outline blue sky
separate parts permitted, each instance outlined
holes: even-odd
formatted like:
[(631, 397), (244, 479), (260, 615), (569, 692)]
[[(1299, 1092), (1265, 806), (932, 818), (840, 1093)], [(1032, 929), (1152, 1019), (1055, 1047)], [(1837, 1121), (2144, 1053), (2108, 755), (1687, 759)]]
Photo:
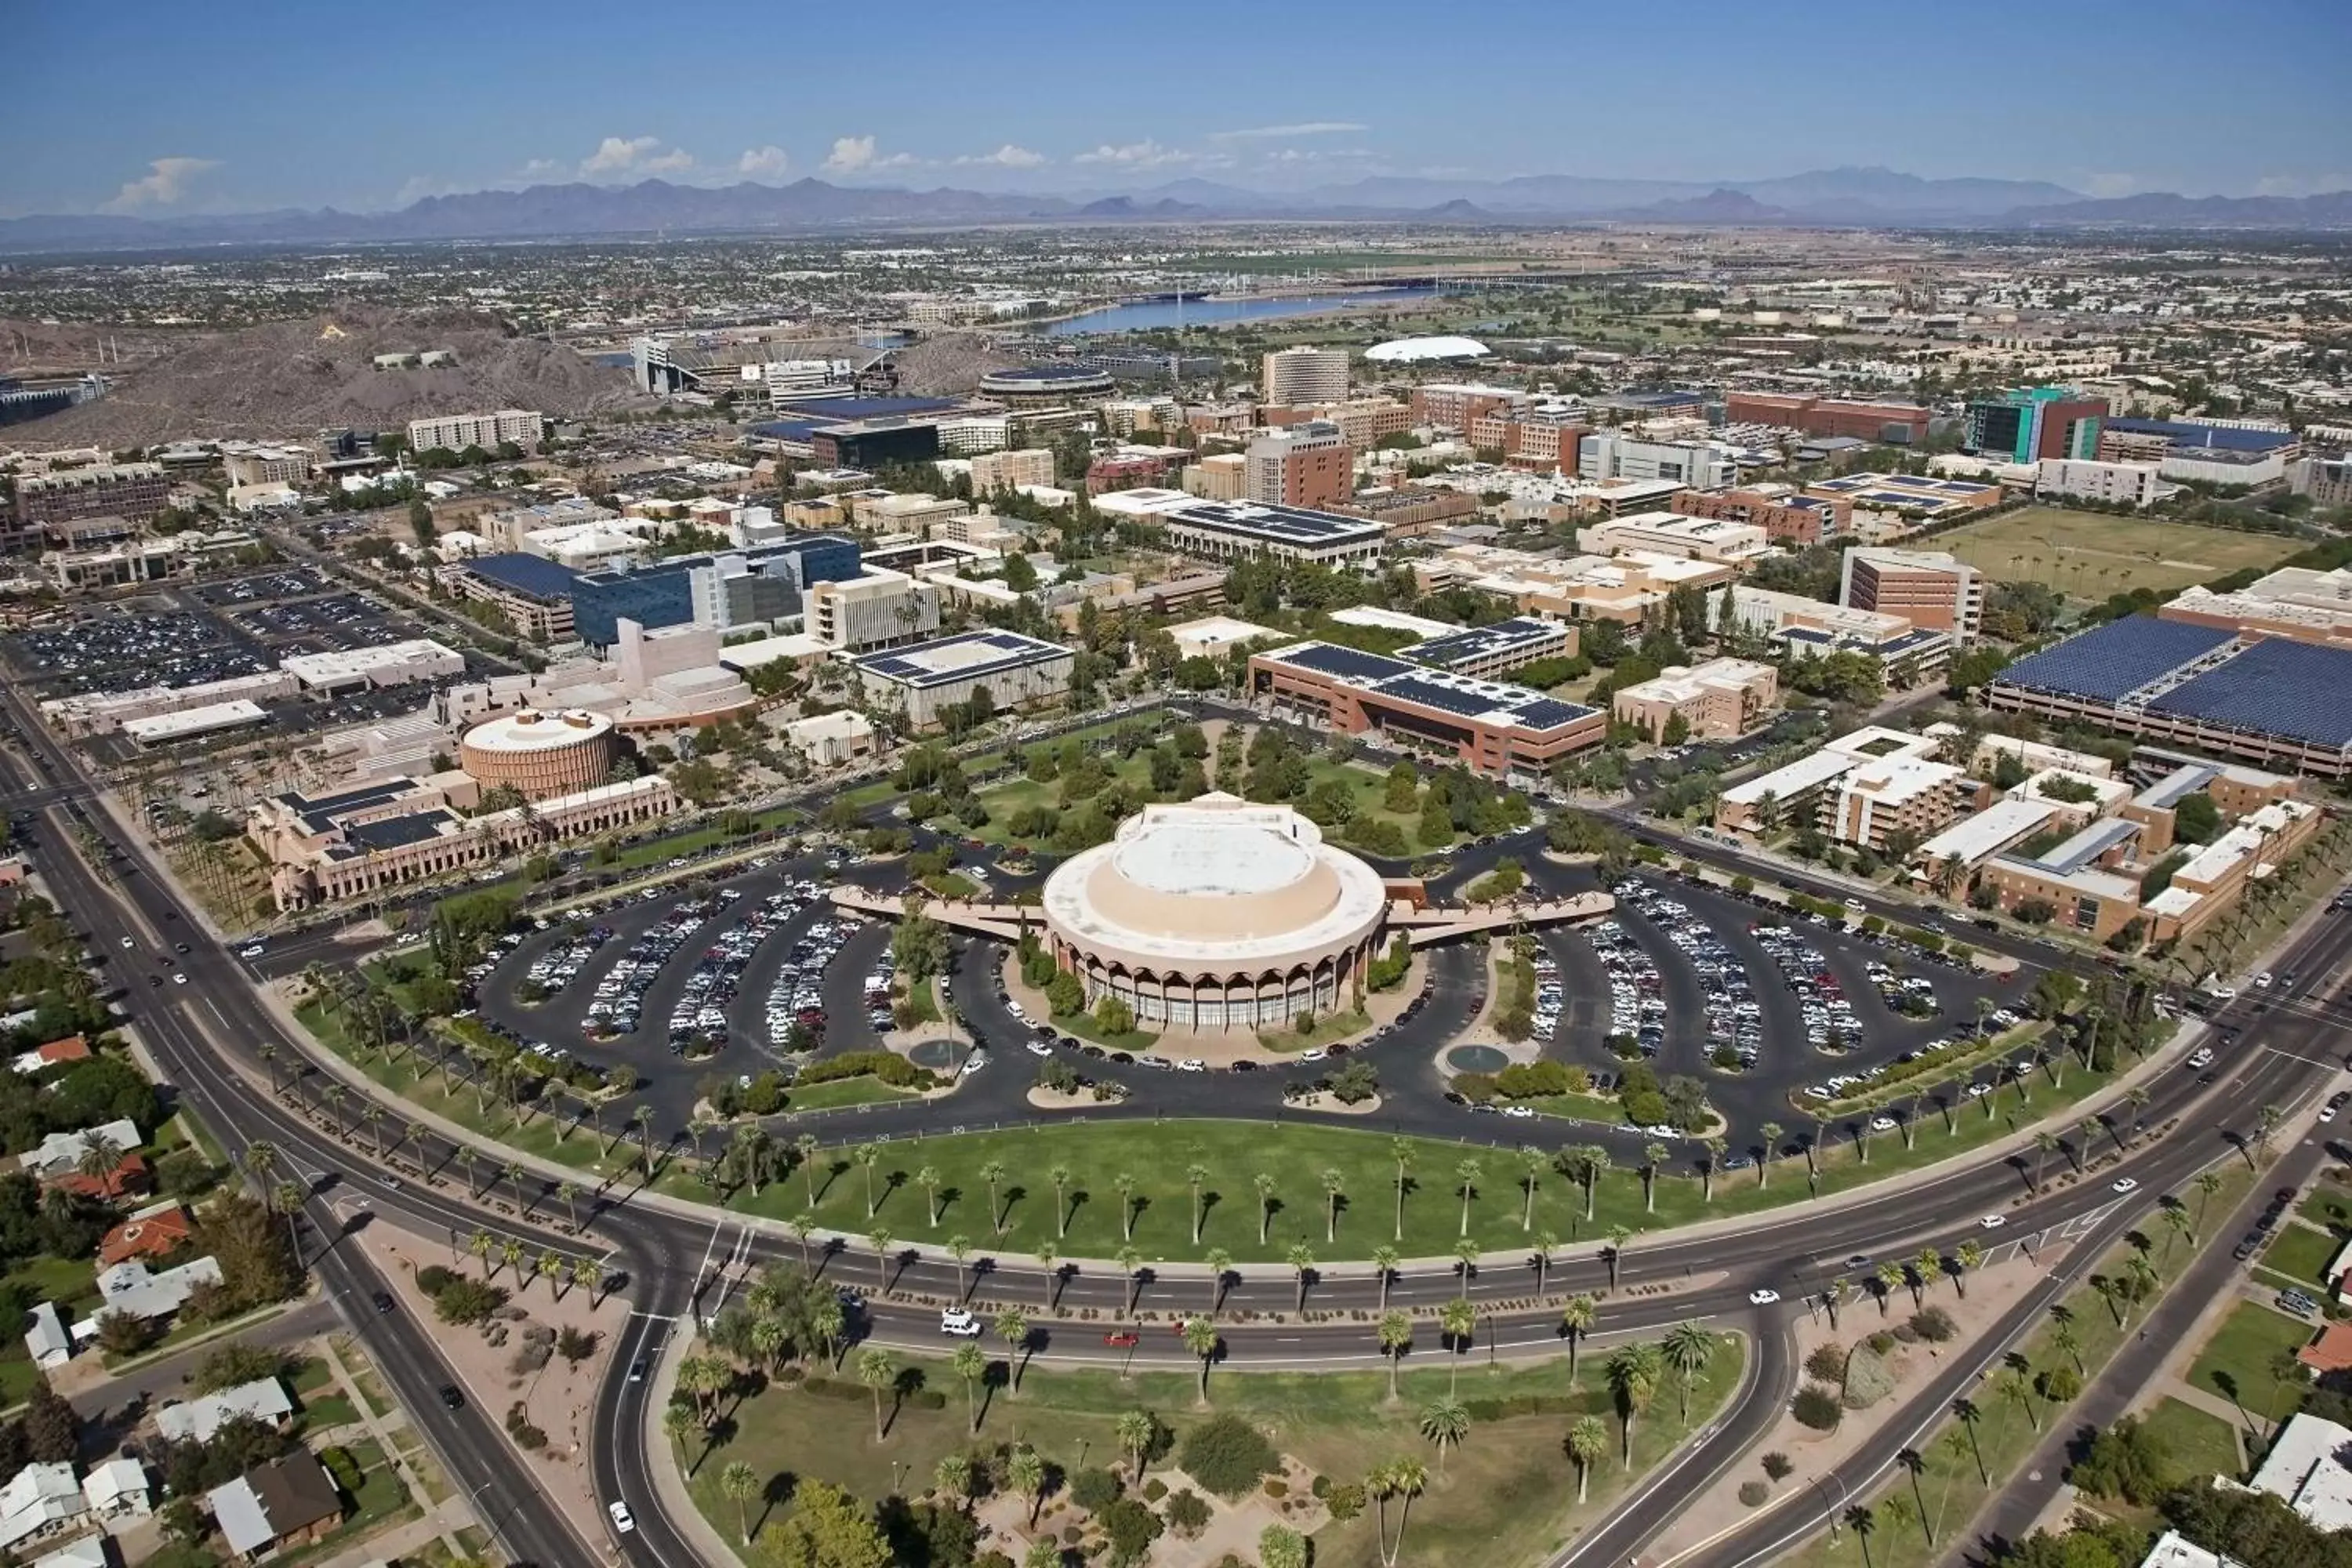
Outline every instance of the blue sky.
[(71, 6), (20, 0), (6, 22), (9, 87), (0, 102), (0, 214), (108, 211), (158, 215), (298, 205), (382, 209), (429, 194), (562, 181), (793, 179), (1045, 191), (1133, 190), (1192, 175), (1265, 189), (1340, 183), (1372, 174), (1578, 174), (1703, 180), (1763, 177), (1842, 164), (1880, 164), (1920, 174), (2045, 178), (2090, 193), (2288, 194), (2352, 187), (2352, 95), (2344, 86), (2352, 5), (2332, 0), (1946, 8), (1845, 0), (1607, 5), (1579, 0), (1319, 4), (910, 3), (886, 6), (698, 0), (336, 7), (289, 0), (121, 0)]

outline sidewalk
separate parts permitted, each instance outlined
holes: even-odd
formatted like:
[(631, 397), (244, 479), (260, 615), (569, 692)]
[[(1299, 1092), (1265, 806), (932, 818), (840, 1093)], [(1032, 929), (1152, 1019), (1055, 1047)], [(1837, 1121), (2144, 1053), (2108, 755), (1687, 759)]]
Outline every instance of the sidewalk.
[(679, 1369), (698, 1342), (688, 1318), (682, 1318), (667, 1338), (663, 1354), (651, 1371), (641, 1443), (659, 1498), (661, 1516), (677, 1528), (702, 1564), (740, 1564), (742, 1552), (715, 1528), (694, 1501), (678, 1462), (677, 1446), (660, 1426), (661, 1414), (671, 1405)]
[(362, 1426), (391, 1462), (411, 1498), (426, 1510), (424, 1518), (374, 1537), (316, 1568), (331, 1568), (331, 1564), (394, 1560), (436, 1540), (443, 1542), (454, 1560), (467, 1555), (457, 1539), (458, 1531), (478, 1522), (456, 1491), (437, 1506), (431, 1503), (421, 1479), (397, 1444), (386, 1417), (377, 1415), (334, 1345), (334, 1335), (322, 1336), (319, 1350), (339, 1385), (348, 1392)]

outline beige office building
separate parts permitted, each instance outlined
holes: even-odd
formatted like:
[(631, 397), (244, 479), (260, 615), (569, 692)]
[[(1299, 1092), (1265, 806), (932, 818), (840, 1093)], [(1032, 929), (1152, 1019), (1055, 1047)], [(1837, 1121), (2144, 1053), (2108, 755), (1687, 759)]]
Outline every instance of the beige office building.
[(415, 452), (439, 449), (460, 452), (470, 447), (492, 452), (502, 443), (512, 443), (527, 452), (537, 452), (542, 437), (544, 416), (537, 411), (508, 409), (491, 413), (462, 414), (412, 420), (408, 426), (409, 446)]
[(1015, 489), (1025, 485), (1053, 485), (1055, 476), (1054, 451), (1044, 447), (1027, 447), (976, 454), (971, 459), (971, 481), (974, 496), (983, 497), (1000, 489)]
[(1655, 678), (1622, 688), (1613, 698), (1613, 718), (1633, 725), (1652, 742), (1661, 742), (1670, 721), (1679, 715), (1691, 740), (1733, 739), (1753, 730), (1776, 703), (1778, 669), (1772, 665), (1723, 657), (1695, 667), (1669, 667)]
[(857, 651), (913, 642), (936, 633), (940, 625), (940, 590), (902, 573), (868, 566), (858, 578), (812, 584), (803, 595), (805, 631), (811, 639), (831, 651)]

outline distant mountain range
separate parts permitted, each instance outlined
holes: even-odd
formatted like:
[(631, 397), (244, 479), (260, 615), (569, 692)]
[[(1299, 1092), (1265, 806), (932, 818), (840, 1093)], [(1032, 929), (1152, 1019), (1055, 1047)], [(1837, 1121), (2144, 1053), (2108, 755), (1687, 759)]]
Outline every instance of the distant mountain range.
[(1755, 181), (1673, 182), (1541, 174), (1491, 181), (1381, 177), (1279, 195), (1190, 178), (1147, 189), (1069, 196), (837, 185), (809, 177), (780, 187), (746, 182), (712, 188), (650, 180), (625, 187), (573, 184), (426, 198), (382, 215), (289, 209), (247, 215), (149, 218), (63, 215), (0, 219), (0, 253), (241, 244), (376, 243), (455, 239), (543, 239), (662, 232), (727, 234), (1023, 221), (1156, 222), (1294, 217), (1383, 219), (1477, 225), (1583, 220), (1743, 226), (2233, 228), (2307, 229), (2352, 226), (2352, 191), (2304, 197), (2187, 197), (2161, 193), (2098, 200), (2046, 182), (1969, 178), (1929, 179), (1881, 168), (1843, 168)]

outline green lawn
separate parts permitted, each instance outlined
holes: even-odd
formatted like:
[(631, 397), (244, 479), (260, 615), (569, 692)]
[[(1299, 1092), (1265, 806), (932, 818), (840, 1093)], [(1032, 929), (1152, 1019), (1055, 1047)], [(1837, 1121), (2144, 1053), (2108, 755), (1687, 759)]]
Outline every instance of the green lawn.
[(2344, 1244), (2328, 1235), (2300, 1225), (2283, 1225), (2260, 1258), (2265, 1268), (2308, 1289), (2324, 1286), (2323, 1271)]
[(1530, 1098), (1516, 1102), (1527, 1105), (1541, 1115), (1574, 1119), (1612, 1125), (1622, 1124), (1626, 1119), (1622, 1106), (1618, 1101), (1595, 1095), (1567, 1094)]
[(2254, 1302), (2238, 1304), (2207, 1342), (2191, 1369), (2189, 1379), (2195, 1386), (2227, 1399), (2263, 1420), (2274, 1420), (2290, 1409), (2307, 1382), (2299, 1369), (2287, 1379), (2274, 1379), (2270, 1366), (2280, 1352), (2298, 1350), (2313, 1340), (2313, 1326)]
[(2159, 1435), (2182, 1473), (2193, 1477), (2210, 1475), (2238, 1477), (2243, 1469), (2234, 1430), (2227, 1420), (2168, 1396), (2151, 1408), (2144, 1417), (2147, 1427)]
[(8, 1284), (24, 1289), (37, 1301), (47, 1300), (56, 1304), (61, 1316), (69, 1322), (97, 1308), (103, 1301), (96, 1288), (94, 1267), (89, 1259), (70, 1259), (49, 1257), (36, 1257), (26, 1260), (5, 1277)]
[[(1961, 1426), (1955, 1417), (1913, 1445), (1927, 1463), (1917, 1480), (1930, 1510), (1942, 1510), (1945, 1524), (1935, 1548), (1928, 1547), (1916, 1522), (1899, 1527), (1884, 1506), (1898, 1488), (1907, 1500), (1912, 1481), (1906, 1476), (1861, 1503), (1873, 1510), (1877, 1526), (1865, 1543), (1850, 1529), (1833, 1543), (1822, 1534), (1778, 1560), (1795, 1568), (1925, 1568), (1941, 1562), (1953, 1539), (1990, 1495), (1979, 1478), (1978, 1456), (1991, 1478), (1991, 1493), (2000, 1490), (2053, 1426), (2063, 1429), (2073, 1415), (2036, 1394), (2024, 1405), (2002, 1394), (2000, 1373), (1982, 1384), (1971, 1397), (1973, 1443), (1948, 1448), (1942, 1432)], [(2089, 1281), (2119, 1276), (2134, 1248), (2128, 1240), (2109, 1251), (2084, 1282), (2063, 1298), (2049, 1319), (2026, 1335), (2015, 1352), (2037, 1374), (2071, 1360), (2052, 1343), (2061, 1313), (2074, 1328), (2086, 1380), (2093, 1380), (2139, 1326), (2139, 1315), (2121, 1323)], [(2210, 1201), (2216, 1212), (2225, 1213), (2250, 1191), (2253, 1178), (2242, 1163), (2221, 1167), (2224, 1184)], [(2183, 1250), (2159, 1279), (2168, 1289), (2194, 1255)], [(1874, 1325), (1873, 1315), (1864, 1314), (1853, 1321)]]
[(314, 1435), (356, 1422), (359, 1418), (358, 1411), (350, 1397), (340, 1393), (302, 1401), (301, 1424), (304, 1433)]
[[(1238, 1413), (1269, 1432), (1277, 1448), (1339, 1482), (1359, 1481), (1371, 1465), (1408, 1455), (1428, 1465), (1429, 1488), (1411, 1511), (1409, 1561), (1451, 1568), (1540, 1561), (1605, 1510), (1624, 1488), (1671, 1452), (1685, 1433), (1680, 1389), (1670, 1378), (1633, 1429), (1632, 1474), (1620, 1468), (1614, 1445), (1621, 1432), (1598, 1352), (1585, 1359), (1572, 1384), (1563, 1359), (1490, 1367), (1475, 1355), (1459, 1363), (1459, 1396), (1466, 1403), (1508, 1395), (1549, 1396), (1558, 1405), (1541, 1414), (1480, 1419), (1444, 1467), (1414, 1427), (1418, 1410), (1447, 1392), (1449, 1375), (1427, 1324), (1407, 1362), (1427, 1365), (1402, 1376), (1400, 1402), (1389, 1404), (1384, 1373), (1212, 1373), (1210, 1396), (1214, 1411)], [(775, 1384), (733, 1411), (735, 1435), (707, 1455), (691, 1440), (685, 1454), (695, 1500), (731, 1543), (742, 1538), (738, 1505), (719, 1493), (719, 1476), (738, 1459), (763, 1479), (785, 1476), (833, 1480), (874, 1504), (896, 1489), (918, 1497), (946, 1454), (1025, 1440), (1064, 1470), (1118, 1463), (1114, 1423), (1119, 1412), (1148, 1409), (1180, 1436), (1201, 1417), (1194, 1377), (1182, 1372), (1141, 1373), (1123, 1381), (1114, 1371), (1029, 1372), (1016, 1399), (995, 1388), (976, 1438), (969, 1435), (962, 1385), (941, 1360), (899, 1357), (900, 1364), (948, 1397), (944, 1410), (899, 1409), (884, 1440), (877, 1441), (871, 1405), (863, 1400), (835, 1401)], [(1612, 1439), (1609, 1457), (1593, 1469), (1588, 1502), (1577, 1508), (1574, 1469), (1560, 1450), (1564, 1426), (1584, 1412), (1601, 1415)], [(1703, 1425), (1740, 1380), (1745, 1346), (1726, 1337), (1689, 1393), (1689, 1426)], [(1369, 1508), (1354, 1521), (1328, 1524), (1314, 1539), (1319, 1568), (1372, 1568), (1374, 1511)], [(1049, 1496), (1040, 1524), (1061, 1528), (1078, 1517), (1066, 1503)], [(773, 1517), (755, 1500), (748, 1510), (755, 1531)]]
[(2248, 533), (2144, 518), (2121, 517), (2035, 505), (1937, 535), (1935, 547), (1951, 552), (1999, 582), (2040, 582), (2078, 597), (2098, 599), (2144, 585), (2159, 591), (2179, 588), (2248, 567), (2270, 567), (2302, 547), (2300, 542), (2284, 536)]
[(2339, 1238), (2352, 1237), (2352, 1194), (2342, 1184), (2324, 1179), (2315, 1182), (2311, 1192), (2296, 1205), (2294, 1212), (2304, 1220), (2326, 1228)]
[(1257, 1036), (1260, 1045), (1266, 1050), (1278, 1053), (1293, 1053), (1328, 1044), (1368, 1031), (1371, 1026), (1370, 1017), (1362, 1012), (1349, 1011), (1316, 1016), (1311, 1030), (1302, 1033), (1294, 1027), (1276, 1031), (1260, 1031)]
[(1151, 1050), (1159, 1039), (1158, 1034), (1139, 1028), (1118, 1032), (1104, 1030), (1089, 1012), (1065, 1016), (1054, 1016), (1050, 1021), (1055, 1028), (1112, 1050), (1122, 1050), (1139, 1054)]

